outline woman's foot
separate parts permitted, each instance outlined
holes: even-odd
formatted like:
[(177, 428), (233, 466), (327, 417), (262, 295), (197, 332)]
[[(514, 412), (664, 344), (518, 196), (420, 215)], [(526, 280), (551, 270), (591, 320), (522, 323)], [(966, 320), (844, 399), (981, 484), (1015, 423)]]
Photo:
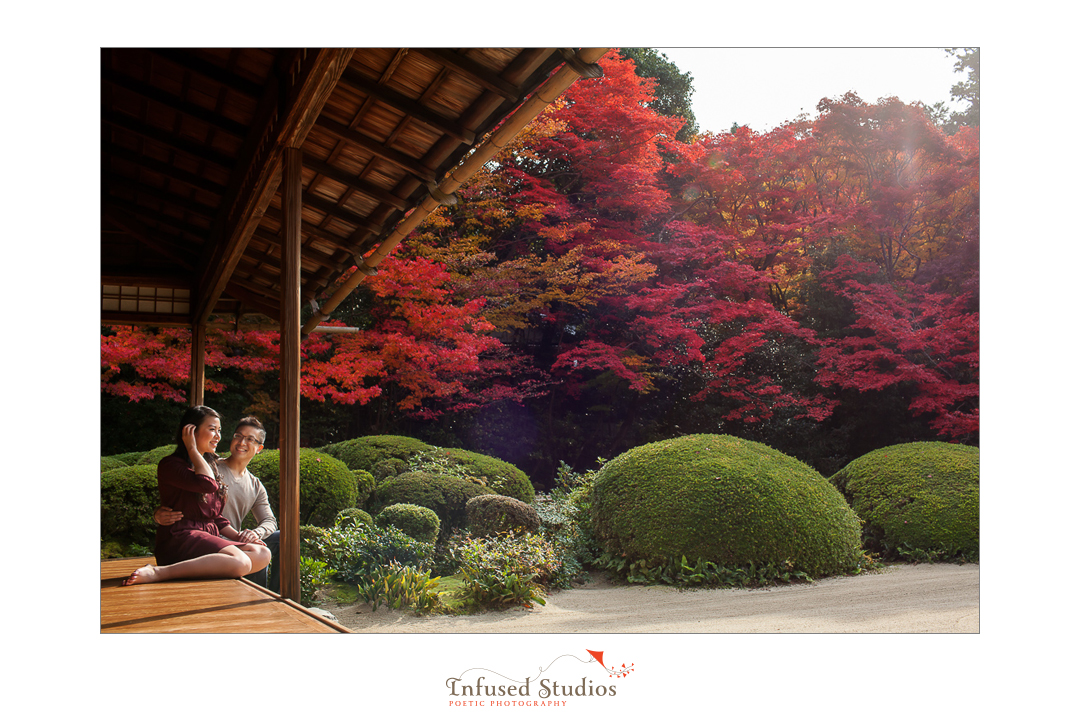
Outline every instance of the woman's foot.
[(150, 583), (155, 581), (157, 574), (157, 568), (149, 564), (135, 570), (126, 578), (122, 581), (122, 586)]

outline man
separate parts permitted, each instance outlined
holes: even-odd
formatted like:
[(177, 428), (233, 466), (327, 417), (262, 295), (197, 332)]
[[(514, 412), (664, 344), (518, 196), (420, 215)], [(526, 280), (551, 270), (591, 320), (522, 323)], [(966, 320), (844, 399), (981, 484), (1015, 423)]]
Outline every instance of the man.
[[(269, 547), (272, 557), (269, 569), (269, 585), (267, 581), (267, 568), (249, 575), (248, 579), (275, 592), (279, 592), (280, 580), (277, 570), (279, 539), (277, 522), (269, 503), (267, 493), (262, 483), (246, 469), (248, 464), (263, 448), (266, 433), (260, 421), (256, 417), (249, 416), (240, 420), (230, 443), (230, 457), (216, 460), (216, 468), (228, 492), (222, 514), (238, 531), (249, 512), (253, 514), (257, 525), (254, 529), (240, 530), (240, 539), (247, 542), (261, 541)], [(154, 516), (156, 522), (161, 525), (170, 525), (181, 518), (182, 514), (164, 506), (157, 509)]]

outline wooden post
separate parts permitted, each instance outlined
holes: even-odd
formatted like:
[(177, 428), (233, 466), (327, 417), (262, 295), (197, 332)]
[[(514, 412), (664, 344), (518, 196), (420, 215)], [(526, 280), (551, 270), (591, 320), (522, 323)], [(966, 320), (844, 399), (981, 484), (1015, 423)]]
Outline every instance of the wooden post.
[(280, 543), (279, 552), (280, 592), (282, 596), (300, 602), (299, 551), (299, 452), (300, 346), (300, 297), (302, 153), (298, 148), (288, 147), (284, 151), (281, 185), (283, 226), (283, 241), (281, 267), (280, 348), (281, 354), (279, 447), (280, 451)]
[(205, 358), (205, 348), (206, 328), (204, 324), (197, 323), (192, 325), (190, 381), (188, 397), (189, 405), (193, 407), (204, 404)]

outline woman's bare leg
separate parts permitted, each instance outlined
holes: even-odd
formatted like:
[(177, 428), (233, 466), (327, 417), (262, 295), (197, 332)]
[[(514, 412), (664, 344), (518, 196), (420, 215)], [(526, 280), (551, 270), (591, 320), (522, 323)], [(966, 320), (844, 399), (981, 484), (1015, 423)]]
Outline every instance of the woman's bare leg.
[(263, 569), (268, 565), (271, 559), (271, 550), (265, 545), (252, 543), (239, 546), (239, 549), (247, 555), (251, 565), (251, 569), (247, 574), (253, 573)]
[[(229, 546), (217, 552), (165, 566), (146, 565), (136, 570), (124, 581), (124, 585), (142, 584), (182, 578), (239, 578), (251, 572), (252, 564), (251, 554), (241, 549), (252, 546)], [(267, 563), (270, 551), (267, 549)]]

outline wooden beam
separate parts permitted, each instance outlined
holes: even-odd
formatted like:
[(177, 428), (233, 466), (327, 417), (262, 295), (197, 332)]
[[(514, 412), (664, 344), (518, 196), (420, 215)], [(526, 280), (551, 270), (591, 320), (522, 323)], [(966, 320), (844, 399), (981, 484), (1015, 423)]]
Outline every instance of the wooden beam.
[(204, 324), (193, 324), (192, 329), (190, 383), (188, 397), (190, 406), (204, 405), (205, 367), (205, 350), (206, 328)]
[(353, 55), (353, 49), (327, 49), (298, 51), (295, 61), (289, 67), (280, 89), (272, 88), (261, 105), (262, 130), (250, 136), (244, 150), (239, 172), (234, 178), (212, 237), (221, 238), (203, 262), (201, 296), (196, 300), (195, 320), (205, 322), (224, 290), (258, 223), (270, 202), (279, 182), (284, 148), (288, 146), (300, 147)]
[(102, 122), (116, 128), (181, 152), (199, 161), (211, 163), (227, 170), (235, 164), (236, 160), (228, 155), (217, 151), (199, 143), (184, 139), (165, 130), (152, 127), (135, 118), (116, 112), (103, 110), (101, 116)]
[(317, 123), (318, 127), (345, 141), (358, 146), (426, 182), (436, 183), (436, 176), (433, 170), (424, 166), (417, 160), (401, 152), (385, 146), (380, 142), (329, 118), (320, 118)]
[(305, 164), (306, 168), (349, 187), (358, 192), (382, 203), (391, 205), (397, 209), (404, 211), (409, 207), (406, 200), (391, 193), (378, 186), (363, 180), (348, 172), (329, 164), (310, 158), (305, 158)]
[(470, 146), (476, 139), (475, 132), (461, 126), (455, 121), (445, 117), (433, 110), (387, 87), (370, 80), (357, 71), (350, 69), (343, 74), (343, 81), (369, 95), (377, 98), (384, 104), (426, 125), (437, 132), (456, 138)]
[[(102, 167), (105, 171), (107, 161), (111, 159), (125, 161), (145, 171), (158, 174), (169, 179), (186, 184), (193, 188), (204, 190), (220, 197), (224, 195), (226, 187), (196, 174), (182, 170), (170, 164), (149, 157), (114, 144), (110, 143), (102, 148)], [(117, 169), (115, 162), (112, 169)]]
[(175, 95), (160, 89), (138, 81), (131, 77), (114, 71), (102, 70), (101, 76), (103, 81), (132, 93), (147, 101), (152, 101), (241, 139), (246, 136), (248, 129), (244, 125), (198, 105), (183, 100)]
[(300, 363), (300, 276), (302, 188), (302, 158), (300, 149), (291, 147), (284, 150), (284, 164), (282, 176), (283, 232), (281, 289), (280, 376), (280, 412), (279, 435), (280, 461), (280, 525), (281, 533), (279, 550), (280, 594), (284, 597), (300, 601), (299, 562), (299, 437)]
[(173, 239), (166, 238), (160, 233), (148, 227), (135, 217), (107, 202), (102, 205), (102, 217), (115, 226), (122, 229), (134, 239), (185, 269), (190, 270), (194, 269), (194, 264), (187, 249), (180, 243)]
[(496, 93), (508, 100), (515, 102), (520, 98), (519, 89), (512, 84), (506, 81), (484, 66), (450, 49), (436, 48), (414, 48), (413, 52), (426, 56), (430, 59), (447, 65), (476, 84), (483, 88)]

